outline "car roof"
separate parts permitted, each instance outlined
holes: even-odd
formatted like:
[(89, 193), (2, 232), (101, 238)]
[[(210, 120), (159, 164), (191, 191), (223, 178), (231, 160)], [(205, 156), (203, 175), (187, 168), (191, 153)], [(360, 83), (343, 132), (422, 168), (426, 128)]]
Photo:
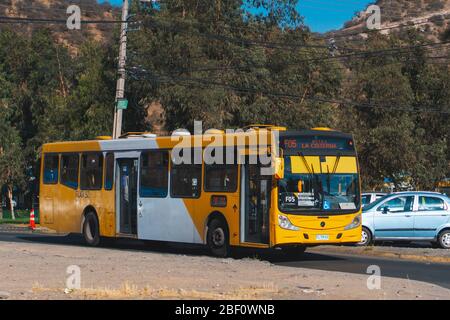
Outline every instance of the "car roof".
[(383, 192), (371, 191), (369, 192), (365, 192), (361, 193), (364, 195), (373, 194), (381, 194), (386, 195), (389, 193)]
[(420, 194), (435, 195), (444, 195), (438, 192), (426, 191), (403, 191), (401, 192), (395, 192), (391, 194), (407, 194), (416, 195)]
[(446, 201), (450, 202), (450, 197), (442, 193), (429, 191), (404, 191), (400, 192), (395, 192), (388, 195), (411, 195), (409, 196), (418, 195), (423, 195), (436, 196), (441, 198), (446, 199)]

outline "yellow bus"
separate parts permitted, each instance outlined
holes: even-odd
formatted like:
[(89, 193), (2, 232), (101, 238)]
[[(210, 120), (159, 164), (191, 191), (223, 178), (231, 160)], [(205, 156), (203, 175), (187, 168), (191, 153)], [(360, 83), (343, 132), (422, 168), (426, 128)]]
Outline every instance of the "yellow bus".
[[(268, 126), (254, 126), (247, 131), (227, 132), (217, 131), (201, 136), (186, 133), (163, 137), (150, 134), (130, 133), (116, 140), (106, 137), (100, 137), (93, 141), (46, 143), (42, 150), (40, 189), (40, 203), (41, 225), (61, 233), (81, 233), (89, 245), (96, 246), (105, 238), (132, 238), (144, 240), (201, 244), (207, 245), (215, 256), (226, 256), (232, 247), (269, 248), (281, 248), (290, 253), (302, 253), (308, 245), (358, 243), (361, 239), (361, 214), (359, 169), (353, 136), (324, 128), (299, 131), (291, 131), (284, 128)], [(213, 139), (217, 148), (213, 153), (221, 148), (234, 161), (223, 163), (205, 162), (205, 153), (210, 151)], [(185, 162), (176, 161), (176, 154), (193, 158), (200, 153), (199, 161)], [(252, 157), (254, 153), (266, 155), (272, 161), (263, 163), (258, 157)], [(179, 151), (181, 138), (194, 144)], [(268, 147), (254, 148), (266, 139)], [(258, 139), (253, 139), (254, 132), (258, 133)]]

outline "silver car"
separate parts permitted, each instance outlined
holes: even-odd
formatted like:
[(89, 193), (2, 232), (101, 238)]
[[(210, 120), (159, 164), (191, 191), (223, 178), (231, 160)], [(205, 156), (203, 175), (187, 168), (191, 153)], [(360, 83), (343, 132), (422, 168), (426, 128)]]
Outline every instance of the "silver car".
[(442, 194), (431, 192), (400, 192), (387, 195), (364, 207), (362, 217), (362, 224), (363, 228), (361, 245), (368, 245), (374, 241), (428, 241), (442, 248), (450, 249), (450, 198)]

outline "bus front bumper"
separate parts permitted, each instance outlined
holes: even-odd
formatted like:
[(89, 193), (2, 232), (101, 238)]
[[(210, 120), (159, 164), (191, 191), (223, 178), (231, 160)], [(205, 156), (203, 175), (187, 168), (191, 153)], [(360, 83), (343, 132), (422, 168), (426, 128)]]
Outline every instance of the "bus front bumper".
[(361, 227), (349, 230), (340, 229), (326, 230), (301, 229), (297, 231), (286, 230), (276, 226), (275, 238), (274, 245), (277, 246), (298, 244), (315, 246), (316, 245), (343, 244), (357, 243), (361, 241), (361, 237), (362, 231)]

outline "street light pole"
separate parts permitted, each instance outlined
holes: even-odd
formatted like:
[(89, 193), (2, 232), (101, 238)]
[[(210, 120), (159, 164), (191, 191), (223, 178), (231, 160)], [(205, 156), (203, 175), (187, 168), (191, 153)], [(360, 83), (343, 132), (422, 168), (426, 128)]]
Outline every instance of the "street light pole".
[(123, 109), (119, 107), (118, 101), (124, 98), (125, 92), (126, 68), (125, 70), (127, 55), (127, 32), (128, 26), (127, 19), (128, 21), (129, 4), (128, 0), (123, 0), (122, 13), (122, 20), (120, 38), (119, 60), (118, 63), (118, 76), (116, 94), (116, 100), (114, 118), (113, 139), (117, 139), (121, 136), (122, 132), (122, 125)]

